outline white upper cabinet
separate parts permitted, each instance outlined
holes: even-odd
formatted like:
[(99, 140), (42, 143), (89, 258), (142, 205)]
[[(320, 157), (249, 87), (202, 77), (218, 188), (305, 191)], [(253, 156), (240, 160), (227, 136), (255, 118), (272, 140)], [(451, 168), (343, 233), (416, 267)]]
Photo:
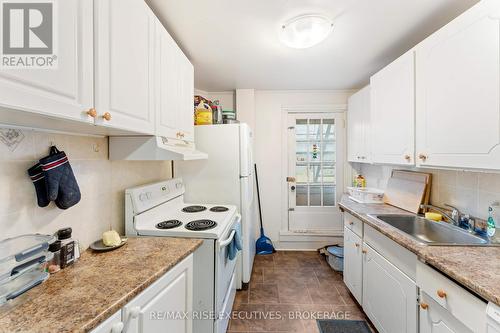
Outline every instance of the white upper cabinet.
[(154, 134), (155, 130), (155, 70), (154, 66), (155, 54), (155, 16), (143, 0), (99, 0), (94, 2), (96, 7), (95, 41), (96, 48), (95, 57), (95, 107), (98, 113), (95, 124), (147, 134)]
[(415, 136), (414, 132), (415, 104), (414, 98), (415, 92), (415, 77), (414, 52), (411, 50), (371, 77), (371, 130), (371, 142), (372, 162), (401, 165), (414, 165), (414, 144)]
[(416, 49), (416, 86), (417, 96), (416, 129), (417, 133), (416, 148), (418, 166), (434, 166), (467, 168), (500, 169), (500, 2), (496, 0), (486, 0), (479, 3), (418, 45)]
[(93, 107), (93, 0), (65, 0), (57, 2), (54, 15), (58, 21), (54, 31), (54, 54), (57, 58), (57, 67), (45, 69), (0, 69), (0, 106), (65, 119), (81, 121), (91, 124), (94, 119), (86, 113)]
[(189, 141), (194, 141), (194, 114), (193, 107), (194, 85), (194, 71), (193, 66), (174, 41), (159, 21), (156, 21), (157, 29), (157, 41), (158, 45), (157, 60), (158, 79), (157, 84), (157, 95), (156, 134), (164, 137)]
[(369, 132), (370, 128), (370, 86), (367, 86), (351, 96), (348, 102), (347, 122), (348, 148), (348, 161), (350, 162), (371, 163), (370, 142), (370, 136)]

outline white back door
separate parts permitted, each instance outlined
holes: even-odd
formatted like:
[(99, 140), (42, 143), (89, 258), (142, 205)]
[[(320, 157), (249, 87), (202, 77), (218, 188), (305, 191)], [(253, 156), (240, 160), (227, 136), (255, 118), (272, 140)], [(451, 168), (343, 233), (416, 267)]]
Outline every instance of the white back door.
[(341, 214), (337, 206), (343, 190), (344, 140), (345, 122), (343, 113), (288, 113), (288, 173), (289, 231), (301, 233), (308, 233), (329, 234), (342, 232), (342, 221)]

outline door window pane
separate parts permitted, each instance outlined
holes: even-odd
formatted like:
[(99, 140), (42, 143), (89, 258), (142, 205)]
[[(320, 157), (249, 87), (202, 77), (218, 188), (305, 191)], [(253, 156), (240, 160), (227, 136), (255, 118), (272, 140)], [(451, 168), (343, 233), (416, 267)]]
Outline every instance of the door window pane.
[(323, 161), (328, 162), (334, 162), (335, 160), (335, 143), (333, 142), (324, 142), (323, 144), (322, 153), (322, 157)]
[(335, 139), (335, 134), (334, 129), (335, 131), (334, 123), (334, 119), (323, 119), (323, 141), (334, 141)]
[(310, 165), (309, 168), (309, 183), (321, 183), (321, 166), (319, 165)]
[(299, 183), (307, 183), (308, 181), (307, 169), (307, 165), (305, 164), (303, 165), (297, 165), (296, 168), (296, 182)]
[(307, 156), (309, 148), (309, 147), (308, 143), (304, 142), (297, 142), (296, 147), (296, 161), (299, 163), (303, 163), (307, 162)]
[(309, 206), (321, 206), (321, 186), (310, 186), (310, 202)]
[(303, 141), (307, 141), (307, 130), (308, 126), (307, 123), (307, 119), (297, 119), (296, 122), (295, 129), (296, 137), (296, 141), (301, 142), (299, 141), (305, 142)]
[(320, 141), (321, 139), (321, 119), (309, 119), (309, 140), (314, 141)]
[(324, 183), (335, 183), (335, 168), (332, 166), (323, 166), (322, 170), (323, 182)]
[(308, 200), (307, 185), (297, 185), (296, 188), (296, 206), (308, 206)]
[(309, 161), (314, 163), (315, 162), (320, 162), (321, 160), (321, 146), (320, 142), (312, 142), (310, 143), (309, 144)]
[(323, 206), (335, 206), (335, 186), (324, 186), (323, 189)]

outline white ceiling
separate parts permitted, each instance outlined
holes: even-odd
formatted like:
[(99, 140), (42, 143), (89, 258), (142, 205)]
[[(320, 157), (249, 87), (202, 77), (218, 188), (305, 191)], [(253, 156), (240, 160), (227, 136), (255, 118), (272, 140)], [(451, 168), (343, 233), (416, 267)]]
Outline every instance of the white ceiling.
[[(276, 89), (345, 89), (358, 88), (368, 83), (370, 76), (478, 1), (474, 0), (146, 0), (195, 66), (195, 88), (211, 91), (231, 90), (237, 88)], [(333, 19), (335, 25), (333, 34), (324, 42), (310, 49), (291, 49), (280, 44), (277, 32), (281, 23), (295, 16), (309, 13), (322, 13)]]

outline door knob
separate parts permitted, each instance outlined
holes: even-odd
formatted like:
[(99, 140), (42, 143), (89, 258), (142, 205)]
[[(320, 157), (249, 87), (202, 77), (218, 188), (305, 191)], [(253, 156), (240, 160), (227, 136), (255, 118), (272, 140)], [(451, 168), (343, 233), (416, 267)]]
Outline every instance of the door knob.
[(106, 121), (110, 121), (112, 118), (111, 114), (108, 112), (107, 112), (103, 114), (102, 118), (106, 120)]
[(97, 112), (95, 108), (91, 108), (85, 113), (89, 116), (93, 118), (95, 118), (97, 116)]

